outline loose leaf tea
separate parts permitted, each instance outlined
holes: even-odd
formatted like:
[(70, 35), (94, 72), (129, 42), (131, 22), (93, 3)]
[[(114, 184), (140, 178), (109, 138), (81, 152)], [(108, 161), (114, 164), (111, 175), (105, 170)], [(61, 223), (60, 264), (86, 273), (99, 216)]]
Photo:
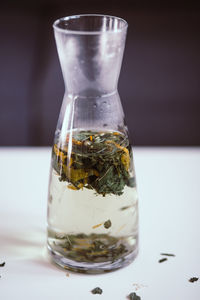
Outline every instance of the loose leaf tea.
[(164, 258), (162, 259), (161, 259), (157, 262), (161, 263), (168, 260), (166, 259), (168, 258)]
[(130, 293), (128, 297), (128, 299), (133, 300), (141, 300), (141, 296), (140, 298), (135, 292), (131, 293)]
[(97, 287), (95, 288), (90, 292), (93, 294), (102, 294), (103, 290), (101, 288)]
[(1, 263), (0, 262), (0, 267), (4, 267), (5, 266), (5, 262)]
[(161, 253), (162, 257), (163, 256), (175, 257), (175, 255), (173, 254), (165, 253)]
[(131, 165), (131, 147), (127, 137), (117, 132), (101, 132), (82, 131), (78, 132), (74, 132), (71, 140), (69, 135), (68, 135), (64, 144), (59, 143), (55, 143), (53, 148), (52, 163), (54, 169), (60, 176), (60, 181), (64, 181), (68, 182), (68, 189), (77, 190), (85, 188), (94, 190), (96, 193), (104, 196), (108, 194), (122, 195), (125, 186), (134, 187), (135, 185), (135, 181), (134, 177), (130, 175)]
[(101, 224), (97, 224), (91, 227), (94, 229), (95, 229), (103, 225), (103, 223), (99, 223)]
[(191, 282), (194, 283), (192, 282), (198, 281), (199, 278), (195, 277), (193, 277), (189, 279), (189, 282)]
[(133, 248), (122, 239), (115, 237), (109, 236), (105, 234), (92, 234), (88, 235), (84, 234), (70, 235), (61, 237), (52, 235), (54, 234), (49, 232), (49, 236), (55, 240), (54, 245), (54, 250), (58, 251), (68, 258), (78, 262), (103, 262), (110, 261), (114, 262), (115, 261), (132, 252)]
[(125, 206), (120, 209), (122, 211), (126, 210), (132, 207), (130, 204), (129, 206)]
[(104, 227), (107, 229), (110, 228), (112, 224), (110, 220), (108, 220), (104, 223)]

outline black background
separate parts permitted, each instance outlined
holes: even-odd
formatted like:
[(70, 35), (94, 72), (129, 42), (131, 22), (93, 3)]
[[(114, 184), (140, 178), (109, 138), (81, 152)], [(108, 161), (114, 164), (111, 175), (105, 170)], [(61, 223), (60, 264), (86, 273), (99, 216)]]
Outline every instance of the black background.
[(119, 90), (130, 133), (135, 145), (185, 146), (200, 145), (200, 5), (191, 1), (120, 1), (89, 1), (37, 0), (33, 1), (8, 1), (0, 4), (0, 145), (7, 146), (36, 146), (51, 145), (64, 92), (64, 86), (53, 35), (52, 24), (55, 19), (72, 14), (97, 13), (115, 15), (126, 19), (129, 24), (127, 40), (119, 84)]

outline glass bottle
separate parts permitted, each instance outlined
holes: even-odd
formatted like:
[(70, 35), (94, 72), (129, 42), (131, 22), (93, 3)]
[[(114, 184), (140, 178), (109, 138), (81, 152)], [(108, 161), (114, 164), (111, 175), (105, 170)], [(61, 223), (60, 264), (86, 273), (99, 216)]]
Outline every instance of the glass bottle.
[(48, 201), (48, 250), (53, 260), (62, 267), (79, 272), (98, 273), (120, 268), (132, 262), (138, 252), (138, 201), (133, 160), (132, 149), (128, 136), (128, 132), (124, 122), (124, 115), (117, 87), (125, 43), (127, 27), (127, 22), (121, 18), (103, 15), (78, 15), (59, 19), (53, 24), (58, 53), (66, 89), (56, 131), (52, 154)]

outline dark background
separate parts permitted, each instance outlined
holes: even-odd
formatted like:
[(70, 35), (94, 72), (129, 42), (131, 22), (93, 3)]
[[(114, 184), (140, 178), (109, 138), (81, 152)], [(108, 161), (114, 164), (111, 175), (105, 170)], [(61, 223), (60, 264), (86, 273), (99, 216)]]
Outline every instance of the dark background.
[(32, 146), (52, 145), (55, 129), (64, 91), (64, 86), (53, 35), (52, 24), (55, 19), (72, 14), (97, 13), (115, 15), (126, 19), (129, 24), (127, 40), (119, 84), (119, 89), (130, 133), (135, 145), (156, 145), (183, 146), (200, 145), (200, 5), (192, 1), (124, 1), (54, 0), (9, 1), (0, 4), (0, 145), (7, 146), (13, 145)]

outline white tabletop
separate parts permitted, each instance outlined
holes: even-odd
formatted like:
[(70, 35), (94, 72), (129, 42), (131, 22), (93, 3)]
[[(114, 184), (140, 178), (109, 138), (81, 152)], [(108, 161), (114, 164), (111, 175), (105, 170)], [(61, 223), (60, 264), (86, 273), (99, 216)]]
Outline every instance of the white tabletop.
[[(117, 271), (100, 275), (88, 275), (69, 272), (69, 276), (65, 276), (67, 272), (49, 262), (46, 252), (46, 214), (48, 177), (50, 161), (50, 148), (0, 148), (0, 263), (6, 261), (5, 267), (0, 267), (0, 299), (4, 300), (19, 299), (55, 300), (104, 299), (123, 300), (131, 292), (136, 290), (135, 284), (145, 285), (135, 292), (144, 300), (200, 300), (200, 279), (193, 283), (187, 281), (192, 277), (200, 277), (200, 148), (135, 148), (134, 153), (140, 205), (140, 251), (136, 260), (129, 266)], [(173, 253), (176, 257), (170, 257), (164, 263), (158, 263), (162, 252)], [(103, 289), (103, 295), (94, 295), (89, 291), (98, 286)]]

